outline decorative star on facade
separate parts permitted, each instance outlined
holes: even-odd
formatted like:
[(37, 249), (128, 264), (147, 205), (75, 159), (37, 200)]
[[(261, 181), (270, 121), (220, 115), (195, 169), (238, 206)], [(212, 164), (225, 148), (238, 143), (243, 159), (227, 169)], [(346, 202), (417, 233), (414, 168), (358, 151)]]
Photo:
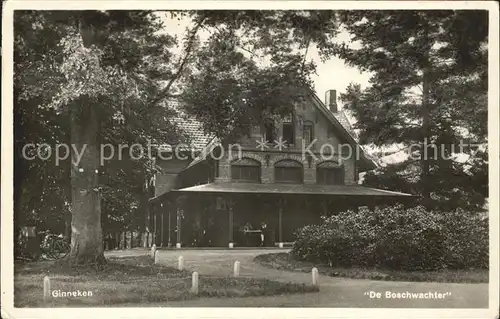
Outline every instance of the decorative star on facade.
[(257, 145), (256, 148), (260, 149), (261, 151), (265, 151), (264, 150), (269, 148), (269, 146), (266, 140), (262, 137), (260, 138), (262, 139), (254, 141), (258, 144)]
[(275, 144), (274, 148), (278, 148), (279, 152), (280, 151), (284, 148), (287, 148), (287, 144), (286, 146), (287, 141), (282, 139), (281, 137), (279, 138), (277, 139), (279, 140), (274, 140)]

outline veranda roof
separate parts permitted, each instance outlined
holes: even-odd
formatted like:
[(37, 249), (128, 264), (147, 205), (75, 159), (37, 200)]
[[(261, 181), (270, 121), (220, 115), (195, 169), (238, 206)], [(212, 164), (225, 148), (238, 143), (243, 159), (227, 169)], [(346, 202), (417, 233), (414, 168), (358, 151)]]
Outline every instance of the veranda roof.
[(291, 194), (330, 195), (353, 196), (383, 196), (412, 197), (413, 195), (405, 193), (391, 191), (366, 187), (358, 185), (330, 185), (308, 184), (285, 184), (271, 183), (267, 184), (255, 183), (217, 182), (189, 187), (177, 190), (172, 190), (173, 192), (190, 193), (238, 193), (271, 194)]

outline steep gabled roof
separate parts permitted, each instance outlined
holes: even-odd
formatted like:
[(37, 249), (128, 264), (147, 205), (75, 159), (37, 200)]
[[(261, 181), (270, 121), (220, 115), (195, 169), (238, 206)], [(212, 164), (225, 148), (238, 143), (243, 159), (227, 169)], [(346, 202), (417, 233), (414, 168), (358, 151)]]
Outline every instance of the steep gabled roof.
[(320, 99), (312, 89), (309, 89), (309, 92), (313, 98), (314, 104), (326, 118), (330, 120), (330, 121), (341, 135), (352, 146), (359, 147), (360, 151), (360, 159), (363, 164), (362, 166), (368, 170), (375, 169), (377, 165), (374, 160), (369, 157), (364, 150), (359, 144), (355, 133), (347, 118), (343, 112), (332, 113)]
[(350, 123), (344, 111), (340, 111), (338, 112), (332, 113), (337, 120), (349, 133), (352, 136), (357, 140), (357, 135)]
[[(166, 101), (166, 106), (176, 111), (176, 116), (171, 119), (176, 124), (183, 128), (184, 132), (189, 136), (191, 145), (196, 149), (202, 152), (210, 152), (218, 140), (213, 136), (204, 133), (203, 127), (202, 123), (193, 116), (188, 115), (183, 108), (182, 103), (178, 100), (171, 99)], [(364, 165), (361, 165), (368, 170), (378, 167), (371, 157), (370, 159), (366, 154), (364, 150), (357, 141), (357, 137), (349, 121), (343, 112), (332, 113), (318, 97), (315, 92), (309, 89), (311, 95), (315, 106), (333, 125), (340, 134), (350, 145), (361, 148), (360, 159)], [(201, 159), (195, 159), (190, 163), (186, 169), (201, 161)]]
[(212, 151), (218, 144), (220, 139), (216, 138), (212, 138), (212, 140), (203, 148), (198, 156), (191, 162), (189, 164), (184, 170), (186, 170), (200, 162), (204, 161), (204, 160)]
[(181, 102), (176, 99), (170, 99), (165, 102), (165, 106), (175, 111), (176, 115), (169, 119), (182, 128), (184, 134), (188, 135), (189, 139), (189, 144), (193, 146), (195, 149), (200, 150), (204, 149), (207, 145), (214, 137), (204, 133), (204, 130), (201, 122), (200, 122), (193, 116), (188, 115), (183, 108)]

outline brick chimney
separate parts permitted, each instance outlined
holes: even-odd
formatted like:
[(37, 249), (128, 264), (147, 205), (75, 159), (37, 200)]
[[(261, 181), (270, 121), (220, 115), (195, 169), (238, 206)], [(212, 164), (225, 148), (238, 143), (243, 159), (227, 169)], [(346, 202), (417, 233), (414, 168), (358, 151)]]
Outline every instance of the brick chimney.
[(336, 90), (332, 90), (334, 89), (326, 91), (325, 96), (325, 104), (333, 114), (338, 112), (337, 97)]

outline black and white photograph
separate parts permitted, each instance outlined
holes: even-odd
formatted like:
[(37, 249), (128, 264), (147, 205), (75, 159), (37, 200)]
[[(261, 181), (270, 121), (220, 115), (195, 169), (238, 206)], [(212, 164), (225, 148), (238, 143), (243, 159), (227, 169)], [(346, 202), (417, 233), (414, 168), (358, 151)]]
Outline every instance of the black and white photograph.
[(2, 81), (2, 318), (46, 318), (60, 315), (98, 317), (106, 307), (122, 317), (158, 315), (200, 317), (284, 317), (389, 316), (415, 313), (417, 317), (492, 318), (498, 315), (498, 163), (499, 159), (498, 62), (498, 2), (325, 1), (243, 1), (157, 2), (82, 1), (78, 4), (44, 1), (9, 1), (3, 4)]

